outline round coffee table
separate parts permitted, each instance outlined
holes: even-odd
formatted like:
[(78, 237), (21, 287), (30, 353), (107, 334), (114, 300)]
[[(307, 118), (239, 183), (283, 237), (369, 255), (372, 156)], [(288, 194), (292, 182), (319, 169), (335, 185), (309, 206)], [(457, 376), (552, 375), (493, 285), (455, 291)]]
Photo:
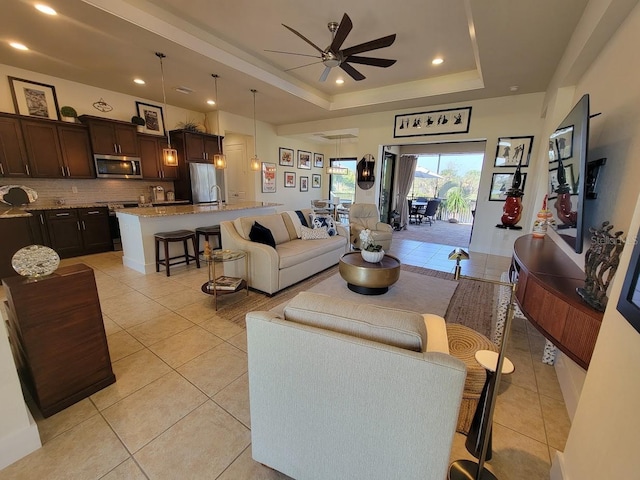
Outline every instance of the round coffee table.
[(367, 295), (379, 295), (387, 292), (389, 286), (394, 284), (398, 280), (400, 273), (400, 261), (396, 257), (386, 254), (380, 262), (376, 263), (371, 263), (364, 260), (359, 252), (348, 252), (342, 256), (339, 262), (339, 272), (341, 276), (347, 283), (348, 288), (357, 293)]

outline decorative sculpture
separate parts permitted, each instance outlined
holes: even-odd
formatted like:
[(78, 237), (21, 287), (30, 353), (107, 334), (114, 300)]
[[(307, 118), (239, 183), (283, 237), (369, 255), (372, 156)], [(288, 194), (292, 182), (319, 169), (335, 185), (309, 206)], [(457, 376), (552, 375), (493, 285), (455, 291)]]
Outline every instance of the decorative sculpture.
[(624, 246), (624, 240), (619, 237), (624, 233), (620, 230), (612, 235), (609, 233), (614, 227), (607, 221), (602, 224), (601, 229), (590, 228), (592, 245), (585, 255), (585, 272), (586, 276), (584, 288), (580, 287), (575, 289), (584, 301), (597, 310), (604, 311), (608, 300), (607, 291), (619, 264), (619, 258)]
[(511, 188), (507, 192), (507, 197), (503, 209), (503, 214), (501, 218), (501, 224), (496, 225), (495, 227), (518, 230), (523, 227), (515, 225), (520, 221), (523, 207), (521, 199), (524, 194), (520, 187), (522, 181), (521, 170), (522, 154), (514, 175)]
[(534, 223), (533, 227), (533, 231), (532, 235), (536, 238), (543, 238), (546, 234), (548, 228), (551, 224), (552, 228), (555, 224), (552, 213), (548, 210), (547, 205), (547, 195), (545, 195), (543, 202), (542, 208), (537, 214), (537, 218)]
[(555, 206), (558, 218), (562, 223), (568, 227), (576, 227), (577, 223), (577, 219), (578, 211), (572, 211), (571, 193), (571, 189), (567, 183), (564, 167), (562, 160), (562, 155), (558, 139), (555, 139), (556, 147), (558, 151), (558, 172), (557, 177), (559, 185), (555, 191), (557, 194), (557, 199), (554, 205)]

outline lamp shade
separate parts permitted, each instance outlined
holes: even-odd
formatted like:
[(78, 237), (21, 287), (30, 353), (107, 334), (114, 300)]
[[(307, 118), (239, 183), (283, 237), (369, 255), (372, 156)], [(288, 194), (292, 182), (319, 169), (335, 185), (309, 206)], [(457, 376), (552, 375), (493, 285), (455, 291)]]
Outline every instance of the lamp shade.
[(164, 148), (162, 152), (163, 164), (166, 166), (178, 166), (178, 159), (177, 150), (172, 148)]
[(215, 154), (213, 158), (213, 162), (216, 169), (226, 169), (227, 165), (226, 156), (223, 154)]
[(251, 160), (250, 163), (250, 170), (255, 171), (260, 171), (261, 169), (261, 163), (258, 157), (254, 155)]

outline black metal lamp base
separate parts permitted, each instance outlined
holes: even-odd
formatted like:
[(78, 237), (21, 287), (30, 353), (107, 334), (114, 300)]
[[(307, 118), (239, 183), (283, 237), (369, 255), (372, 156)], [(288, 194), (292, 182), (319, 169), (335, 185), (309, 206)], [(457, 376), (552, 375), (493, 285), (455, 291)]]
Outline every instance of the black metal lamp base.
[(477, 476), (478, 472), (478, 463), (468, 460), (459, 460), (452, 463), (449, 470), (448, 480), (498, 480), (495, 475), (485, 468), (483, 468), (480, 477)]

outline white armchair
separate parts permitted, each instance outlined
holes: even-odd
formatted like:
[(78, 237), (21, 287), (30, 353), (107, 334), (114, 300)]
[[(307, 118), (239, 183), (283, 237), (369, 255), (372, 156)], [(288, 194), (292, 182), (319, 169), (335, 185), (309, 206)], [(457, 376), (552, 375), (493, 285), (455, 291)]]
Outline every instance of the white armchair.
[(391, 246), (393, 229), (391, 225), (381, 222), (377, 206), (373, 204), (356, 204), (351, 205), (349, 216), (350, 220), (350, 237), (351, 243), (355, 248), (360, 248), (360, 232), (365, 229), (371, 230), (373, 239), (382, 246), (383, 250), (388, 251)]

